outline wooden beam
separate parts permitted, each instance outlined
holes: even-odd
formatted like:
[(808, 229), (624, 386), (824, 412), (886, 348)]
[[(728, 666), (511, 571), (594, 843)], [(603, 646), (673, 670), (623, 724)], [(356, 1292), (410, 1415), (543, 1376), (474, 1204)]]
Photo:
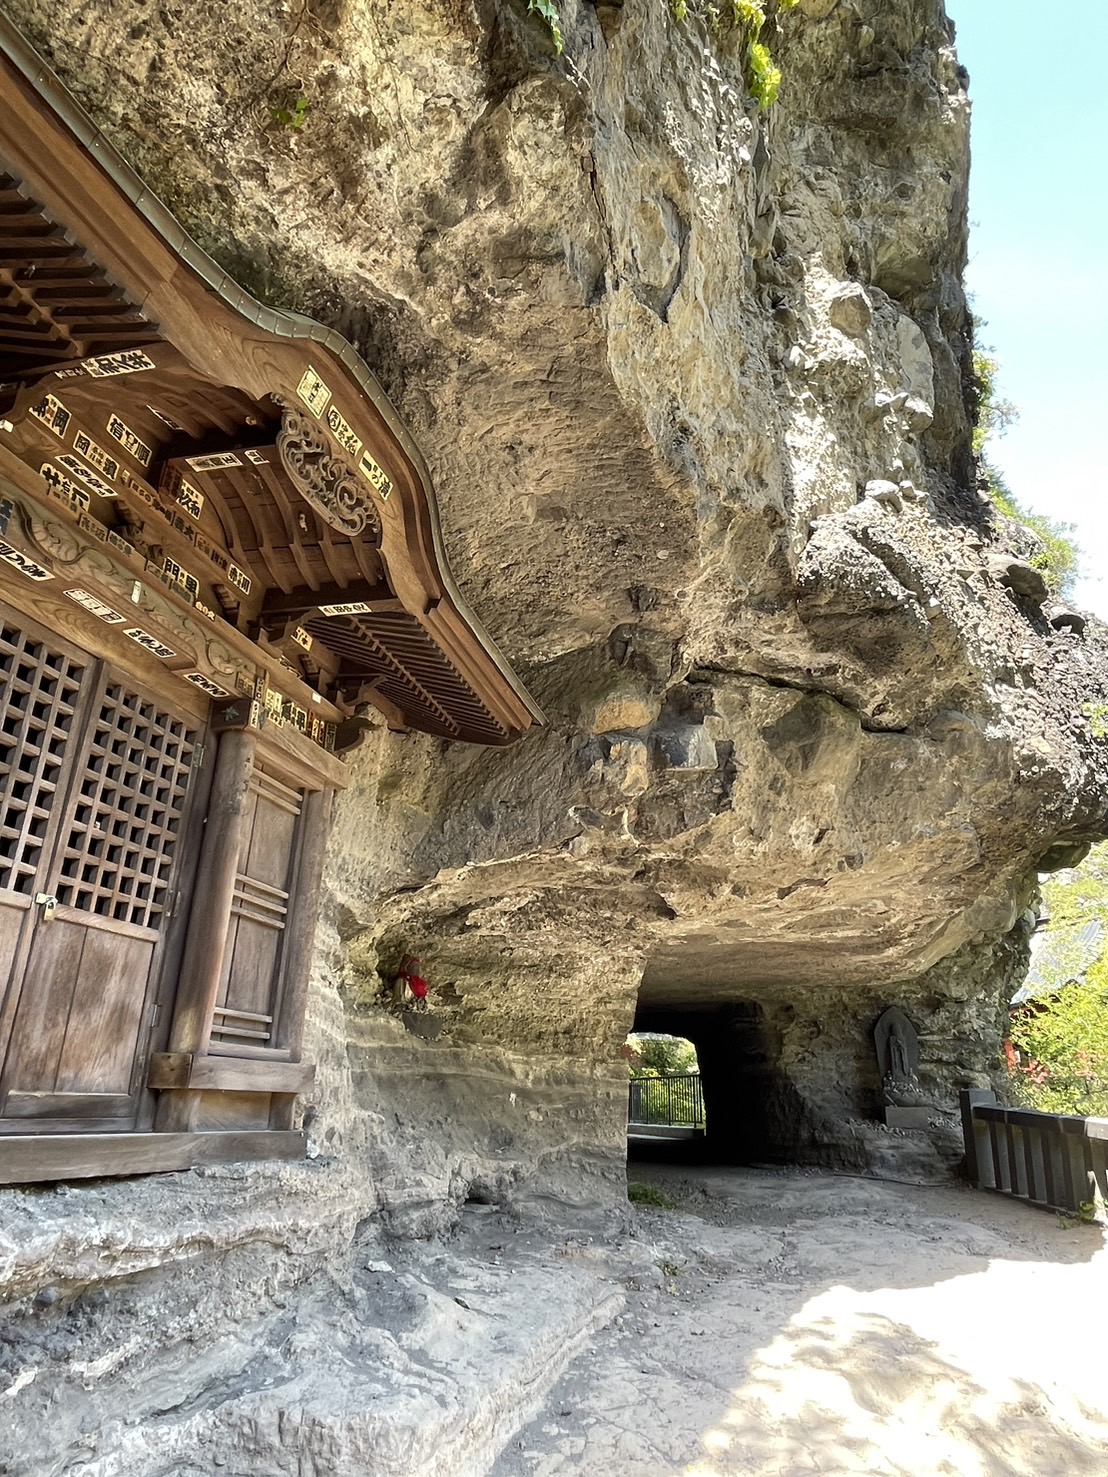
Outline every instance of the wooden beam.
[(292, 726), (268, 723), (259, 737), (259, 758), (277, 770), (281, 778), (295, 787), (313, 790), (325, 785), (342, 791), (349, 783), (350, 777), (342, 760), (319, 746)]
[(0, 1184), (17, 1184), (109, 1176), (122, 1176), (183, 1170), (200, 1166), (267, 1160), (298, 1160), (305, 1156), (305, 1139), (302, 1133), (261, 1130), (240, 1132), (86, 1134), (0, 1137)]
[(314, 1080), (315, 1068), (311, 1063), (249, 1059), (178, 1052), (165, 1052), (152, 1055), (147, 1086), (163, 1091), (189, 1089), (237, 1092), (270, 1092), (295, 1094), (309, 1090)]
[(405, 612), (405, 607), (395, 596), (387, 583), (371, 585), (364, 581), (356, 581), (346, 586), (322, 585), (316, 589), (302, 587), (287, 594), (279, 590), (271, 590), (263, 602), (259, 617), (263, 625), (277, 618), (284, 620), (317, 610), (321, 606), (356, 604), (371, 604), (375, 611), (388, 611)]
[(125, 1117), (134, 1110), (130, 1095), (123, 1094), (39, 1091), (13, 1091), (8, 1093), (4, 1109), (5, 1115), (14, 1118), (32, 1118), (50, 1116), (61, 1117), (85, 1115), (102, 1118)]

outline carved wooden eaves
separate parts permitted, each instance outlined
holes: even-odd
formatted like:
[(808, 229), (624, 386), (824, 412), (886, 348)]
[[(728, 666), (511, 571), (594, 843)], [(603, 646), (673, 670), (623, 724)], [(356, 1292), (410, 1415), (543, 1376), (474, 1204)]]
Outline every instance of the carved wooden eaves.
[[(261, 663), (271, 686), (337, 721), (370, 702), (394, 725), (484, 744), (508, 744), (542, 717), (461, 596), (446, 565), (431, 484), (421, 454), (366, 366), (341, 336), (307, 319), (263, 306), (232, 282), (149, 193), (9, 23), (0, 16), (0, 60), (6, 105), (0, 115), (0, 476), (9, 503), (5, 578), (26, 559), (56, 574), (57, 546), (71, 541), (86, 615), (117, 601), (128, 576), (143, 574), (152, 590), (149, 651), (185, 649), (190, 681), (243, 691), (247, 678), (223, 679), (192, 650), (214, 645)], [(160, 635), (158, 601), (177, 619), (176, 643)]]

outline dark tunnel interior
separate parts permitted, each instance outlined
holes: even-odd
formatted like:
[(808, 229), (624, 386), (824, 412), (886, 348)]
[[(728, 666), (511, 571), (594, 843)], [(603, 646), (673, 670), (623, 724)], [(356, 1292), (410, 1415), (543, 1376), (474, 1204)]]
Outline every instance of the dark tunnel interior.
[(659, 1033), (687, 1039), (695, 1046), (700, 1070), (705, 1112), (705, 1132), (694, 1137), (671, 1138), (650, 1136), (649, 1130), (637, 1130), (629, 1137), (628, 1158), (634, 1160), (741, 1165), (791, 1162), (795, 1157), (797, 1132), (804, 1113), (792, 1087), (779, 1073), (780, 1045), (760, 1003), (741, 1001), (710, 1008), (640, 1007), (633, 1024), (634, 1033)]

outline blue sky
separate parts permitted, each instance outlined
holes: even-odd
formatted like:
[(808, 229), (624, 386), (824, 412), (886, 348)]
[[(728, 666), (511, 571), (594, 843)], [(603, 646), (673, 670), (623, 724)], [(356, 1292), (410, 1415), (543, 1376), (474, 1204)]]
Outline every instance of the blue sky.
[(969, 288), (976, 312), (987, 324), (980, 335), (1000, 359), (999, 393), (1017, 406), (1021, 418), (989, 450), (1022, 504), (1056, 519), (1076, 524), (1086, 570), (1073, 602), (1108, 619), (1108, 478), (1105, 474), (1108, 403), (1108, 92), (1104, 71), (1108, 50), (1108, 4), (1103, 0), (1072, 0), (1055, 10), (1038, 0), (946, 0), (956, 26), (959, 57), (970, 73), (973, 104)]

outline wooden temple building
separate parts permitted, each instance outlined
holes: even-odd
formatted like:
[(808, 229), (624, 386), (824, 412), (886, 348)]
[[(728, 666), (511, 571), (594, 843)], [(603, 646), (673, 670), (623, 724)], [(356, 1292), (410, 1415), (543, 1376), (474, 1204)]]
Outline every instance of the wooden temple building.
[(0, 1183), (138, 1172), (249, 1158), (301, 1156), (304, 1139), (292, 1129), (294, 1100), (313, 1080), (300, 1048), (312, 941), (331, 804), (370, 706), (392, 727), (485, 746), (512, 743), (541, 716), (458, 593), (446, 567), (429, 478), (417, 448), (355, 350), (324, 326), (262, 306), (228, 279), (147, 191), (17, 32), (0, 19), (0, 874)]

